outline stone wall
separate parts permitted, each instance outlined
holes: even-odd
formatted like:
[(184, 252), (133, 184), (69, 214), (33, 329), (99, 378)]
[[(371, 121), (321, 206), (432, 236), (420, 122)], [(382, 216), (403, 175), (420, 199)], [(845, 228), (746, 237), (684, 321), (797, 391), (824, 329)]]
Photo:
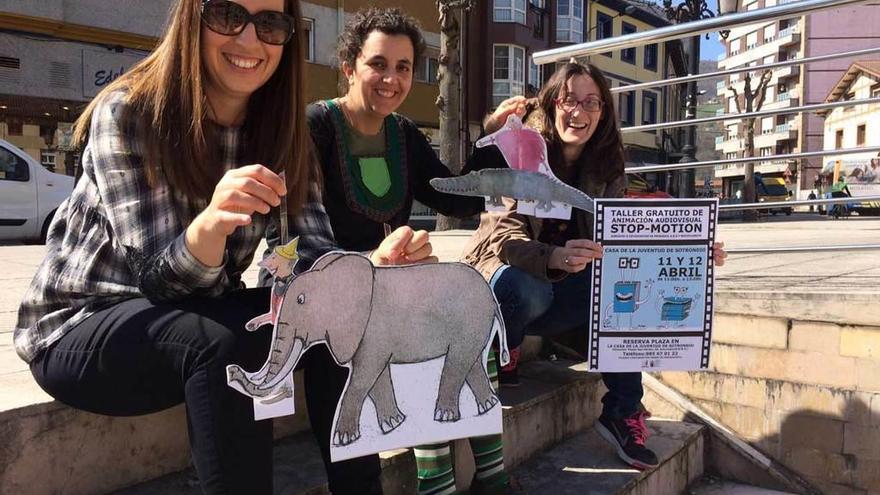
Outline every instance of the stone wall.
[[(855, 301), (849, 301), (850, 312), (861, 316), (848, 318), (839, 312), (822, 312), (821, 308), (843, 307), (844, 300), (816, 294), (810, 307), (787, 306), (785, 310), (774, 311), (753, 297), (750, 304), (721, 304), (724, 294), (718, 297), (724, 312), (716, 312), (710, 372), (663, 372), (657, 377), (683, 394), (760, 450), (803, 476), (825, 493), (855, 494), (880, 493), (880, 322), (871, 322)], [(880, 295), (867, 299), (878, 305)], [(779, 307), (780, 298), (770, 301)], [(799, 314), (815, 319), (798, 319)], [(852, 320), (861, 320), (857, 325), (849, 324)], [(798, 302), (807, 304), (809, 297)]]

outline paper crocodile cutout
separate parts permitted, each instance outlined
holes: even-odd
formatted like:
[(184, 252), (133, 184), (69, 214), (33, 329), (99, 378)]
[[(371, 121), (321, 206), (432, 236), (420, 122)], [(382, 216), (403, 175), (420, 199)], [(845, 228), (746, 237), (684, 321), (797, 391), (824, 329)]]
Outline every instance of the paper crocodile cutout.
[(538, 207), (549, 212), (552, 202), (564, 203), (587, 212), (594, 212), (594, 203), (591, 197), (579, 190), (566, 184), (554, 177), (550, 177), (541, 173), (510, 169), (485, 169), (458, 177), (430, 179), (430, 183), (437, 191), (459, 195), (481, 197), (489, 196), (489, 202), (494, 206), (502, 206), (501, 199), (502, 196), (521, 200), (538, 202)]

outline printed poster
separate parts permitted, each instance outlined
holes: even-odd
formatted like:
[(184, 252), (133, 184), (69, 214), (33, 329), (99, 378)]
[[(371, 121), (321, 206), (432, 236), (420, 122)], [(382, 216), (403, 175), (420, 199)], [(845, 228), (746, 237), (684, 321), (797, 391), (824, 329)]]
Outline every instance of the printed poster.
[(596, 241), (604, 246), (604, 257), (593, 262), (593, 289), (590, 307), (589, 366), (590, 371), (617, 372), (706, 369), (709, 362), (713, 309), (714, 268), (713, 249), (717, 221), (718, 199), (655, 200), (597, 199), (594, 226)]

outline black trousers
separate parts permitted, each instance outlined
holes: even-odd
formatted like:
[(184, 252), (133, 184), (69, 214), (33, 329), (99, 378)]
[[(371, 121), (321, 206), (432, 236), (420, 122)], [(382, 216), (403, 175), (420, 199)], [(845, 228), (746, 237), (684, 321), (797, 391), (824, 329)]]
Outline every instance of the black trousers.
[[(272, 421), (254, 421), (252, 400), (227, 386), (225, 366), (234, 362), (249, 370), (257, 370), (267, 358), (272, 332), (268, 325), (253, 333), (244, 330), (244, 324), (253, 317), (268, 311), (269, 289), (254, 289), (235, 292), (224, 298), (193, 297), (182, 302), (157, 305), (143, 298), (128, 300), (97, 312), (71, 330), (31, 363), (31, 371), (39, 385), (54, 398), (75, 408), (110, 416), (128, 416), (152, 413), (185, 402), (192, 455), (203, 491), (212, 494), (269, 494), (273, 493), (272, 472)], [(330, 429), (337, 401), (347, 379), (347, 370), (335, 365), (323, 345), (304, 355), (306, 386), (305, 391), (314, 434), (321, 448), (332, 492), (336, 494), (381, 493), (379, 456), (371, 456), (335, 464), (329, 462)]]

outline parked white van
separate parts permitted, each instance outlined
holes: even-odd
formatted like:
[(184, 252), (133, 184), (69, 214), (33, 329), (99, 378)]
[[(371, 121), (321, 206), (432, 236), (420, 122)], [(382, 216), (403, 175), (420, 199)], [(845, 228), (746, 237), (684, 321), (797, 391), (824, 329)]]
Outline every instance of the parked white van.
[(60, 203), (70, 195), (74, 186), (73, 177), (50, 172), (28, 154), (5, 140), (0, 139), (0, 240), (38, 240), (44, 242), (53, 216)]

